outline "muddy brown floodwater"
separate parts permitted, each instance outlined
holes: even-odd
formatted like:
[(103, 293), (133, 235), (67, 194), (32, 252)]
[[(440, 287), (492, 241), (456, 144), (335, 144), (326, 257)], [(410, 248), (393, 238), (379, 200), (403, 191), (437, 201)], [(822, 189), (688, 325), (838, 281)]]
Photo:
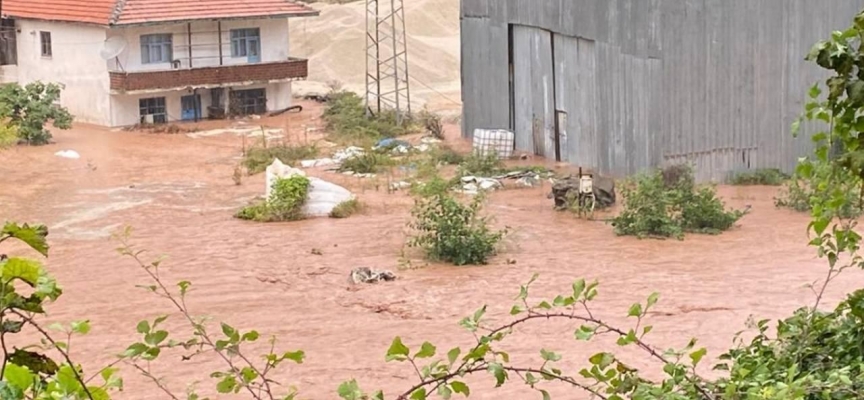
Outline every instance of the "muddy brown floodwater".
[[(424, 264), (415, 257), (407, 270), (402, 259), (411, 199), (404, 193), (387, 194), (385, 181), (363, 181), (323, 171), (310, 172), (353, 189), (368, 207), (364, 213), (345, 220), (319, 219), (280, 224), (256, 224), (233, 219), (232, 212), (263, 190), (264, 175), (246, 177), (238, 187), (231, 178), (241, 152), (242, 140), (233, 133), (203, 137), (110, 131), (80, 124), (75, 129), (56, 133), (56, 144), (35, 148), (22, 147), (0, 152), (0, 219), (48, 224), (52, 249), (47, 265), (65, 289), (65, 295), (50, 308), (50, 322), (90, 319), (94, 328), (88, 336), (73, 340), (72, 352), (90, 371), (107, 363), (136, 338), (136, 321), (172, 313), (167, 325), (175, 331), (184, 327), (168, 303), (134, 287), (147, 282), (145, 274), (127, 259), (117, 256), (111, 234), (126, 225), (133, 227), (133, 243), (153, 256), (168, 255), (162, 271), (165, 281), (193, 281), (190, 303), (193, 312), (280, 338), (278, 349), (305, 349), (307, 362), (287, 367), (273, 378), (299, 387), (305, 399), (334, 399), (337, 384), (355, 377), (365, 389), (381, 388), (391, 396), (415, 383), (412, 369), (383, 360), (392, 337), (399, 335), (410, 346), (429, 339), (442, 350), (471, 344), (472, 336), (457, 325), (457, 321), (483, 304), (490, 304), (489, 319), (503, 321), (520, 286), (535, 273), (541, 274), (532, 294), (550, 298), (566, 292), (575, 278), (599, 279), (601, 286), (594, 313), (622, 325), (629, 305), (658, 290), (662, 297), (649, 321), (655, 328), (648, 341), (661, 348), (684, 345), (693, 336), (715, 357), (732, 344), (733, 335), (743, 328), (748, 316), (777, 319), (814, 300), (806, 284), (822, 277), (826, 268), (807, 244), (807, 215), (773, 208), (774, 188), (718, 188), (729, 206), (752, 205), (752, 211), (735, 229), (720, 236), (690, 236), (684, 241), (641, 240), (614, 236), (610, 226), (554, 212), (543, 188), (499, 191), (491, 196), (487, 209), (499, 225), (513, 228), (506, 251), (486, 266), (461, 268)], [(564, 366), (572, 369), (611, 343), (604, 339), (589, 345), (573, 341), (571, 324), (543, 323), (520, 328), (504, 345), (516, 363), (536, 363), (540, 347), (565, 353)], [(151, 369), (179, 394), (194, 380), (204, 393), (212, 393), (213, 381), (207, 373), (224, 367), (212, 356), (183, 362), (178, 353), (167, 353)], [(305, 128), (319, 125), (316, 106), (309, 104), (303, 113), (251, 122), (290, 127), (292, 140), (316, 140), (318, 133), (305, 134)], [(541, 396), (517, 383), (494, 390), (490, 376), (471, 377), (473, 398), (533, 399)], [(401, 278), (395, 282), (350, 288), (346, 280), (351, 269), (364, 266), (395, 270)], [(116, 399), (163, 399), (167, 397), (129, 367), (123, 368), (127, 388)], [(862, 274), (849, 272), (829, 287), (827, 300), (833, 304), (862, 283)], [(644, 356), (624, 351), (623, 358), (639, 368), (651, 367)], [(562, 399), (587, 398), (553, 385), (550, 392)], [(54, 152), (69, 148), (82, 154), (78, 160), (55, 157)]]

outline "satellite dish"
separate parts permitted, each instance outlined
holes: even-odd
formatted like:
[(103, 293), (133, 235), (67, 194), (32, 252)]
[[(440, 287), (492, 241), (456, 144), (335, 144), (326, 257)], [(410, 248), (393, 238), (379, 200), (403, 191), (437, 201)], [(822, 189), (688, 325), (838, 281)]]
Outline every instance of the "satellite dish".
[(106, 39), (100, 52), (101, 57), (106, 60), (110, 60), (118, 56), (126, 47), (127, 43), (124, 37), (120, 36), (114, 36)]

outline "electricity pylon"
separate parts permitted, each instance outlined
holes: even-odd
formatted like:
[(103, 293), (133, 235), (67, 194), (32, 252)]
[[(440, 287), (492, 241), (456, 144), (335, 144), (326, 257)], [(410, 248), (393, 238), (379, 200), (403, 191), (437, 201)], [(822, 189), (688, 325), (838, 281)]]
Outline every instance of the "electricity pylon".
[(395, 110), (397, 122), (400, 126), (406, 115), (411, 114), (407, 51), (407, 47), (403, 0), (367, 0), (366, 17), (366, 104), (367, 116), (374, 115), (386, 110)]

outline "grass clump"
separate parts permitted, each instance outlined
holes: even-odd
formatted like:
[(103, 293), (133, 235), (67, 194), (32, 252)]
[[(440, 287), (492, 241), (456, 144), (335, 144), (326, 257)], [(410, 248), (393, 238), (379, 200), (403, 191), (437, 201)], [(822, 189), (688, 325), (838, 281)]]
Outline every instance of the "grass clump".
[(5, 149), (16, 145), (19, 141), (19, 136), (17, 127), (13, 125), (0, 124), (0, 149)]
[(357, 213), (362, 210), (363, 204), (356, 199), (351, 199), (340, 203), (333, 209), (329, 215), (330, 218), (335, 218), (339, 219), (343, 218), (347, 218)]
[(464, 158), (463, 162), (459, 164), (457, 175), (460, 176), (471, 176), (490, 177), (498, 174), (505, 169), (504, 163), (501, 161), (495, 153), (490, 153), (486, 155), (482, 155), (478, 152), (475, 152)]
[[(860, 184), (860, 179), (845, 170), (834, 172), (829, 164), (818, 163), (812, 165), (812, 177), (806, 177), (797, 173), (784, 185), (775, 201), (775, 207), (786, 208), (801, 212), (811, 212), (813, 204), (826, 204), (829, 200), (838, 199), (843, 199), (842, 205), (837, 211), (837, 217), (848, 219), (856, 218), (864, 214), (864, 208), (862, 204)], [(813, 182), (825, 182), (829, 180), (833, 182), (833, 189), (829, 190), (817, 186)]]
[(243, 164), (250, 175), (262, 172), (277, 158), (283, 163), (292, 167), (302, 160), (315, 158), (318, 154), (318, 150), (316, 146), (311, 144), (303, 145), (293, 145), (282, 144), (270, 147), (253, 147), (247, 150), (243, 160)]
[(778, 169), (774, 168), (770, 168), (768, 169), (759, 169), (735, 174), (731, 177), (730, 182), (733, 185), (754, 185), (775, 186), (779, 186), (789, 179), (789, 176)]
[(467, 265), (486, 265), (489, 258), (495, 254), (499, 243), (507, 231), (494, 231), (488, 227), (488, 219), (480, 216), (482, 205), (482, 196), (475, 196), (470, 204), (461, 204), (454, 196), (438, 194), (432, 197), (418, 199), (412, 211), (413, 220), (408, 226), (418, 232), (409, 242), (409, 246), (422, 248), (429, 260), (448, 262), (458, 266)]
[(363, 99), (354, 93), (345, 91), (334, 91), (328, 95), (328, 100), (323, 115), (326, 126), (334, 141), (356, 143), (369, 143), (379, 139), (397, 137), (411, 132), (414, 124), (410, 117), (401, 126), (396, 124), (396, 112), (382, 112), (375, 116), (367, 118)]
[(414, 196), (422, 198), (429, 198), (440, 195), (445, 195), (454, 187), (454, 181), (445, 179), (439, 175), (435, 174), (425, 181), (413, 183), (410, 189), (410, 193)]
[(391, 166), (396, 165), (393, 159), (385, 154), (368, 150), (363, 153), (345, 160), (338, 169), (339, 172), (352, 172), (362, 174), (371, 174), (378, 173)]
[(270, 197), (264, 201), (242, 208), (235, 216), (236, 218), (261, 222), (274, 222), (293, 221), (303, 219), (302, 208), (306, 202), (309, 189), (310, 181), (307, 177), (300, 175), (295, 175), (288, 178), (277, 179), (273, 184)]
[(441, 146), (434, 149), (429, 152), (431, 161), (432, 159), (436, 164), (453, 165), (458, 165), (466, 161), (466, 156), (456, 151), (448, 146)]
[(685, 232), (712, 234), (718, 234), (731, 228), (746, 212), (735, 210), (727, 211), (723, 203), (717, 196), (712, 186), (697, 187), (691, 169), (685, 166), (677, 166), (640, 175), (621, 188), (624, 199), (624, 210), (611, 221), (617, 235), (631, 235), (641, 237), (674, 237), (682, 240)]

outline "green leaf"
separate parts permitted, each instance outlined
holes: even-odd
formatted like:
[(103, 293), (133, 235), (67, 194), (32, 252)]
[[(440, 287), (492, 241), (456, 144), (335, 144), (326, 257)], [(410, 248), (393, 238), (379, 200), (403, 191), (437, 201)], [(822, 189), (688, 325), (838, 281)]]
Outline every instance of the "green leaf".
[(6, 260), (2, 265), (2, 278), (5, 283), (13, 280), (18, 279), (26, 283), (31, 287), (35, 287), (39, 278), (43, 273), (41, 264), (36, 261), (27, 259), (13, 257)]
[(305, 356), (305, 352), (301, 350), (297, 350), (299, 351), (291, 352), (287, 352), (283, 354), (283, 359), (286, 359), (291, 360), (298, 364), (302, 364), (304, 360)]
[(21, 241), (44, 256), (48, 257), (48, 252), (49, 246), (46, 239), (48, 232), (47, 226), (43, 225), (31, 226), (27, 224), (20, 225), (20, 226), (14, 223), (7, 223), (0, 232), (0, 237), (9, 236), (17, 239)]
[(72, 332), (84, 335), (88, 334), (91, 330), (91, 326), (89, 320), (84, 321), (75, 321), (71, 323)]
[(123, 354), (122, 357), (135, 357), (140, 355), (147, 351), (149, 347), (143, 343), (136, 343), (129, 346)]
[(468, 385), (462, 382), (458, 381), (453, 381), (452, 380), (451, 385), (453, 392), (457, 393), (458, 394), (462, 394), (466, 397), (470, 397), (470, 389)]
[(337, 389), (337, 393), (342, 399), (347, 400), (363, 400), (363, 394), (356, 380), (352, 379), (352, 380), (347, 382), (343, 382)]
[(445, 400), (449, 400), (450, 399), (452, 395), (452, 391), (448, 385), (444, 384), (445, 385), (441, 385), (438, 389), (438, 392), (439, 396)]
[(552, 306), (546, 301), (542, 301), (537, 307), (539, 308), (548, 310), (552, 308)]
[(138, 333), (143, 334), (147, 334), (150, 332), (150, 328), (149, 321), (143, 320), (137, 324), (137, 325), (136, 329)]
[(646, 310), (651, 307), (655, 305), (658, 302), (659, 298), (659, 293), (655, 292), (650, 295), (649, 296), (647, 300), (647, 305)]
[(223, 322), (222, 324), (221, 322), (221, 328), (224, 335), (228, 338), (230, 338), (233, 342), (236, 335), (239, 339), (238, 333), (235, 328), (234, 328), (227, 324)]
[(436, 347), (429, 342), (425, 342), (421, 345), (421, 349), (415, 354), (415, 358), (428, 358), (433, 357), (436, 353)]
[(258, 340), (259, 336), (258, 332), (254, 330), (253, 330), (246, 333), (242, 336), (242, 341), (254, 342), (254, 341)]
[(158, 357), (162, 350), (158, 347), (150, 347), (150, 348), (146, 350), (142, 356), (143, 359), (150, 361), (154, 360)]
[(653, 330), (653, 326), (648, 325), (650, 326), (644, 326), (642, 336), (646, 335), (652, 331)]
[(182, 281), (177, 284), (180, 290), (180, 292), (181, 296), (185, 296), (188, 290), (191, 285), (191, 282), (187, 281)]
[(598, 366), (601, 370), (605, 369), (614, 362), (615, 358), (612, 354), (604, 352), (596, 354), (589, 358), (589, 362), (593, 365)]
[(237, 386), (236, 380), (234, 376), (229, 375), (224, 377), (216, 386), (218, 392), (224, 394), (231, 393)]
[(544, 349), (540, 349), (541, 358), (546, 361), (556, 362), (560, 360), (561, 360), (562, 356), (554, 352), (548, 351)]
[(707, 353), (707, 349), (705, 348), (700, 348), (700, 349), (693, 352), (689, 355), (691, 359), (694, 366), (696, 366)]
[(458, 358), (462, 350), (458, 347), (452, 349), (447, 353), (449, 364), (452, 366)]
[(494, 363), (489, 363), (488, 367), (488, 371), (493, 374), (496, 380), (496, 386), (494, 387), (499, 387), (504, 384), (507, 378), (507, 373), (501, 364), (492, 362)]
[(475, 323), (479, 323), (486, 311), (487, 307), (485, 304), (484, 306), (479, 309), (475, 312), (473, 316), (473, 320)]
[(110, 396), (106, 390), (100, 387), (91, 386), (87, 388), (93, 400), (110, 400)]
[(154, 320), (154, 322), (152, 328), (154, 328), (166, 320), (167, 320), (168, 316), (167, 315), (163, 315), (158, 317)]
[(639, 303), (634, 303), (630, 308), (628, 312), (628, 316), (631, 317), (638, 317), (642, 316), (642, 305)]
[(551, 396), (549, 394), (546, 390), (540, 390), (540, 391), (542, 395), (543, 400), (551, 400)]
[(385, 360), (389, 362), (394, 360), (399, 361), (403, 361), (407, 359), (409, 354), (409, 348), (402, 343), (401, 338), (397, 336), (392, 342), (390, 347), (387, 352)]
[(6, 367), (3, 377), (4, 380), (24, 392), (32, 385), (36, 376), (28, 368), (21, 366), (9, 363)]
[(577, 299), (580, 297), (586, 286), (586, 283), (584, 279), (581, 279), (573, 283), (573, 297)]
[(425, 400), (427, 399), (427, 395), (426, 390), (425, 388), (419, 388), (412, 393), (410, 397), (411, 400)]
[(822, 92), (820, 88), (818, 83), (816, 84), (815, 84), (810, 88), (808, 92), (808, 96), (812, 99), (816, 99), (820, 96)]
[(19, 333), (24, 325), (23, 321), (7, 320), (3, 320), (0, 326), (0, 332), (7, 333)]
[(597, 329), (586, 325), (582, 325), (580, 328), (575, 331), (575, 336), (577, 340), (587, 341), (592, 338), (596, 330)]
[(156, 346), (162, 343), (168, 336), (168, 332), (164, 330), (159, 330), (145, 335), (145, 342), (152, 346)]
[(249, 367), (245, 367), (241, 370), (240, 375), (244, 383), (249, 383), (255, 380), (258, 376), (258, 374), (253, 368)]
[(524, 310), (521, 306), (517, 305), (515, 305), (511, 308), (510, 315), (517, 315), (523, 312), (524, 312)]

